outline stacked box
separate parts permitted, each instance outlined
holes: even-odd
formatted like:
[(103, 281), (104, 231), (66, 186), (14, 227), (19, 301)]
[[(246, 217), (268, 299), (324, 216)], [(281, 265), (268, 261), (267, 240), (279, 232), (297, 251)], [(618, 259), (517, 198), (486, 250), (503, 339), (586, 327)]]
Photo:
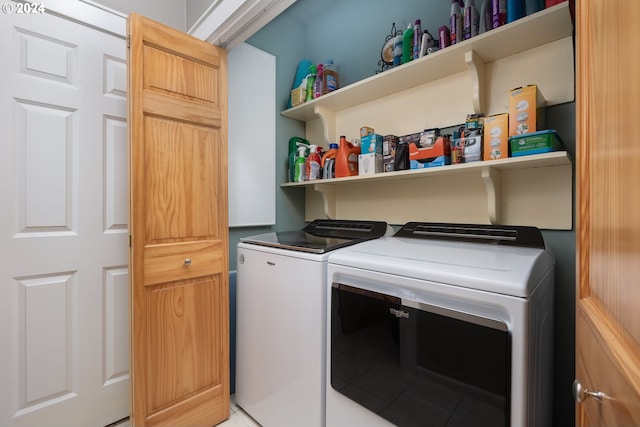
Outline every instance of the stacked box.
[(506, 113), (491, 116), (484, 119), (483, 159), (484, 160), (491, 160), (505, 158), (509, 156), (508, 128), (509, 122), (509, 115)]
[(361, 154), (368, 154), (373, 153), (383, 155), (383, 137), (380, 135), (375, 133), (366, 135), (361, 138)]
[(509, 136), (520, 135), (531, 133), (543, 128), (544, 124), (544, 109), (546, 102), (539, 90), (536, 84), (514, 89), (509, 92)]
[(384, 171), (383, 166), (383, 158), (382, 154), (372, 153), (368, 153), (364, 154), (360, 154), (358, 157), (358, 175), (370, 175), (382, 172)]
[(410, 169), (416, 169), (447, 165), (451, 163), (451, 143), (448, 136), (438, 136), (435, 140), (433, 144), (426, 144), (423, 146), (418, 147), (418, 144), (414, 143), (409, 143), (409, 149)]
[(394, 135), (385, 135), (383, 138), (383, 148), (382, 152), (383, 158), (383, 168), (384, 172), (389, 172), (394, 170), (394, 164), (395, 158), (396, 148), (399, 142), (399, 138)]

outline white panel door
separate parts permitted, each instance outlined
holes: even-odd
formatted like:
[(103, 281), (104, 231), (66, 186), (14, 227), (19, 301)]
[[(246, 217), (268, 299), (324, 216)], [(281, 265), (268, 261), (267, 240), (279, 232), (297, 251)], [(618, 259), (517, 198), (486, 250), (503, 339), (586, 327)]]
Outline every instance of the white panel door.
[(125, 40), (50, 14), (0, 13), (0, 119), (0, 378), (0, 425), (14, 427), (29, 426), (100, 427), (126, 417), (129, 413), (128, 268), (126, 95)]

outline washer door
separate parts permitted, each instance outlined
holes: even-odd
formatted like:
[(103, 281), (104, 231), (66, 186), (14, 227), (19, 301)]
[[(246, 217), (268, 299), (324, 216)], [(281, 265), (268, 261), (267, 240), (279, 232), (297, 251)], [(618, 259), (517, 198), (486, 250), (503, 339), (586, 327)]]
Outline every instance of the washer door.
[(331, 297), (331, 387), (342, 394), (398, 426), (429, 425), (467, 425), (500, 427), (509, 426), (509, 413), (511, 341), (507, 326), (503, 322), (410, 301), (334, 282)]

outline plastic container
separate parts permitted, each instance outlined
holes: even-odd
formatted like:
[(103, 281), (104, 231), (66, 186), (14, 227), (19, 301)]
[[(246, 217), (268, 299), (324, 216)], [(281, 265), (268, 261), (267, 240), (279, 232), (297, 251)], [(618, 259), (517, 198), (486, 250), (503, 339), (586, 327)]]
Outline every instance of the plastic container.
[(479, 16), (479, 24), (478, 33), (482, 34), (492, 29), (491, 0), (482, 0)]
[(479, 26), (479, 15), (478, 11), (475, 6), (474, 0), (465, 0), (464, 10), (463, 27), (463, 39), (465, 40), (478, 35), (479, 33), (478, 24)]
[(523, 0), (507, 0), (507, 17), (506, 22), (509, 23), (514, 21), (523, 17), (525, 9), (524, 8)]
[(335, 178), (335, 159), (337, 155), (338, 149), (338, 143), (330, 143), (328, 152), (324, 153), (321, 159), (321, 167), (323, 171), (323, 177), (326, 179)]
[(309, 66), (309, 73), (306, 78), (306, 101), (309, 101), (313, 99), (313, 89), (316, 77), (316, 74), (317, 70), (316, 66), (312, 64), (312, 65)]
[(394, 38), (393, 47), (393, 51), (394, 55), (393, 60), (393, 65), (394, 67), (402, 64), (403, 46), (403, 36), (400, 34)]
[(413, 37), (413, 44), (412, 59), (418, 59), (420, 56), (421, 47), (422, 39), (422, 35), (421, 20), (416, 18), (413, 28), (414, 32)]
[(299, 137), (293, 137), (289, 139), (288, 156), (288, 168), (289, 182), (295, 182), (295, 168), (297, 156), (297, 152), (300, 147), (307, 147), (311, 144), (306, 139)]
[(403, 50), (402, 63), (404, 64), (410, 62), (413, 58), (413, 51), (414, 29), (412, 25), (413, 24), (409, 24), (407, 28), (403, 34)]
[(562, 149), (563, 142), (555, 130), (548, 129), (523, 135), (511, 136), (509, 139), (510, 151), (512, 157), (517, 157), (527, 155), (537, 154), (555, 151)]
[(305, 182), (305, 162), (306, 160), (305, 155), (306, 151), (306, 147), (298, 147), (298, 154), (295, 161), (294, 180), (296, 182)]
[(463, 29), (462, 14), (461, 5), (458, 0), (451, 0), (451, 10), (449, 19), (450, 29), (449, 27), (450, 35), (450, 44), (453, 45), (463, 40)]
[(507, 13), (507, 0), (491, 0), (492, 22), (492, 28), (498, 28), (506, 23)]
[(337, 90), (339, 87), (339, 79), (337, 67), (332, 59), (328, 59), (323, 66), (323, 93), (325, 94)]
[(321, 158), (318, 152), (318, 146), (313, 144), (310, 147), (310, 151), (309, 155), (305, 161), (305, 177), (307, 181), (310, 181), (320, 179), (321, 175), (320, 168)]
[(340, 141), (335, 160), (335, 177), (337, 178), (341, 177), (354, 176), (358, 175), (358, 156), (360, 152), (360, 148), (347, 141), (345, 135), (340, 136)]
[(323, 93), (323, 64), (318, 64), (316, 68), (316, 76), (313, 87), (313, 97), (314, 99), (320, 97)]

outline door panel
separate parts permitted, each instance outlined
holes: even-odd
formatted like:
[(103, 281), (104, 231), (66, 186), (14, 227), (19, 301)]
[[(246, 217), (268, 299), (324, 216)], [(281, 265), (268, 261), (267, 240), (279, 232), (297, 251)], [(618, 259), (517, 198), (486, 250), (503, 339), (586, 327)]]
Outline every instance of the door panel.
[(131, 246), (130, 253), (132, 313), (132, 422), (134, 426), (211, 426), (229, 417), (227, 161), (226, 98), (226, 51), (132, 13), (129, 19), (130, 49), (129, 53), (130, 187)]
[(640, 12), (640, 3), (636, 1), (620, 1), (593, 0), (576, 2), (577, 14), (577, 137), (579, 142), (578, 159), (578, 272), (576, 332), (576, 377), (587, 391), (601, 391), (604, 395), (601, 403), (593, 397), (585, 400), (577, 409), (577, 426), (623, 426), (640, 425), (640, 288), (637, 283), (640, 272), (640, 226), (637, 220), (640, 216), (640, 197), (636, 185), (640, 178), (640, 152), (637, 148), (637, 113), (640, 109), (640, 83), (635, 76), (640, 75), (640, 57), (636, 54), (640, 40), (637, 23)]
[(0, 226), (0, 408), (0, 425), (14, 427), (47, 425), (72, 427), (105, 426), (129, 415), (129, 371), (127, 233), (127, 173), (125, 40), (52, 14), (2, 14), (0, 18), (0, 46), (5, 55), (0, 64), (0, 148), (0, 197), (2, 204)]

